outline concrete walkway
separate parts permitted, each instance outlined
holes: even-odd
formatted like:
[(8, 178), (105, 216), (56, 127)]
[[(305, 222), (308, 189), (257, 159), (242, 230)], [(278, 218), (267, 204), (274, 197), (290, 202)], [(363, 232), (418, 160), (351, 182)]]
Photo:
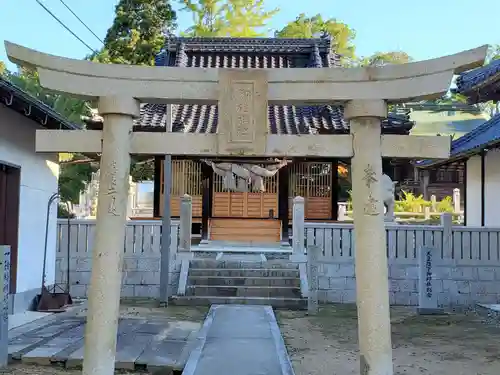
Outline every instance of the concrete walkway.
[(241, 375), (294, 375), (293, 370), (273, 311), (270, 306), (239, 305), (212, 305), (204, 324), (198, 335), (196, 344), (189, 357), (182, 375), (218, 375), (222, 374)]

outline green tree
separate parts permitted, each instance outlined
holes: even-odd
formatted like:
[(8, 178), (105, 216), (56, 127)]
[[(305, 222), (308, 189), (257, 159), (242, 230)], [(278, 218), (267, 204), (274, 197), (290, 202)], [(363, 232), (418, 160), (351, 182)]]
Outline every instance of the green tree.
[(191, 12), (192, 18), (192, 26), (185, 30), (183, 35), (188, 36), (211, 37), (223, 36), (232, 37), (258, 37), (267, 35), (267, 30), (264, 29), (269, 20), (280, 10), (277, 8), (268, 11), (264, 8), (264, 0), (178, 0), (180, 4), (185, 5), (181, 10)]
[[(104, 63), (139, 65), (154, 65), (155, 56), (160, 52), (165, 42), (165, 35), (172, 34), (176, 26), (176, 14), (168, 0), (120, 0), (115, 8), (115, 17), (112, 25), (108, 30), (101, 50), (87, 58), (93, 61)], [(147, 180), (152, 180), (154, 176), (154, 164), (152, 160), (139, 161), (132, 157), (131, 170), (131, 175), (134, 181)]]
[(358, 58), (355, 65), (364, 66), (382, 66), (392, 64), (403, 64), (408, 63), (414, 61), (406, 52), (400, 51), (393, 51), (389, 52), (377, 52), (371, 55), (372, 56)]
[(0, 61), (0, 76), (4, 76), (4, 75), (6, 72), (6, 66), (4, 62)]
[(86, 185), (91, 179), (92, 173), (97, 171), (97, 163), (80, 154), (73, 154), (70, 161), (64, 161), (60, 164), (59, 187), (60, 201), (74, 203), (78, 203), (79, 199), (79, 194), (85, 189)]
[(486, 59), (486, 63), (488, 63), (494, 60), (500, 59), (500, 44), (496, 44), (498, 45), (490, 45)]
[(165, 35), (172, 33), (176, 26), (176, 14), (168, 0), (120, 0), (115, 8), (115, 17), (112, 25), (108, 30), (104, 42), (104, 48), (96, 54), (89, 56), (90, 59), (104, 63), (110, 63), (140, 65), (154, 65), (154, 58), (159, 53), (165, 42)]
[(348, 25), (333, 18), (325, 19), (319, 14), (308, 18), (303, 12), (293, 21), (289, 23), (282, 29), (274, 33), (276, 37), (287, 38), (308, 38), (322, 36), (330, 36), (332, 39), (332, 49), (341, 56), (341, 63), (346, 66), (351, 65), (355, 55), (355, 49), (354, 40), (356, 35), (355, 30), (351, 29)]

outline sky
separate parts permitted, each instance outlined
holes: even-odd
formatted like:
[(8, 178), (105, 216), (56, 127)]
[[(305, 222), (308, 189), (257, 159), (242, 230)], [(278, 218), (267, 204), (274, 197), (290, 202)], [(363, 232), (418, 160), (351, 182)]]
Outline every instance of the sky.
[[(320, 13), (324, 18), (334, 18), (347, 24), (356, 31), (356, 53), (360, 56), (366, 56), (379, 51), (405, 51), (417, 61), (455, 53), (485, 44), (500, 44), (500, 0), (420, 0), (416, 1), (386, 0), (347, 0), (335, 2), (330, 0), (266, 0), (266, 7), (270, 9), (277, 7), (282, 10), (270, 21), (268, 28), (271, 36), (273, 31), (281, 28), (302, 12), (310, 16)], [(1, 0), (0, 15), (0, 40), (8, 40), (44, 52), (72, 58), (83, 58), (90, 53), (89, 49), (75, 38), (59, 24), (34, 0)], [(114, 18), (114, 10), (117, 0), (64, 0), (72, 9), (90, 28), (93, 32), (103, 39)], [(60, 0), (39, 0), (44, 4), (92, 48), (98, 50), (102, 43), (90, 33), (64, 6)], [(190, 26), (191, 19), (189, 13), (179, 12), (178, 17), (179, 29), (183, 30)], [(0, 60), (8, 62), (3, 44), (0, 48)], [(173, 8), (178, 8), (176, 0), (172, 0)], [(7, 65), (10, 69), (14, 67), (11, 63)]]

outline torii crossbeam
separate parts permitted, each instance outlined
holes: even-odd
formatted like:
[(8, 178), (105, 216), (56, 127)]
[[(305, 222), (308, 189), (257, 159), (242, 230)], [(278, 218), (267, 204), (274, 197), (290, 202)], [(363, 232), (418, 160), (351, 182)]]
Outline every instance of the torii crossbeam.
[[(84, 374), (112, 375), (114, 368), (126, 202), (130, 154), (162, 154), (212, 156), (312, 157), (317, 156), (352, 158), (353, 195), (356, 248), (356, 273), (361, 373), (365, 375), (389, 375), (393, 374), (389, 309), (388, 278), (381, 184), (382, 156), (417, 158), (445, 158), (449, 156), (450, 137), (381, 136), (380, 119), (387, 116), (387, 103), (439, 98), (447, 91), (454, 74), (482, 65), (486, 56), (487, 46), (436, 59), (408, 64), (366, 68), (266, 69), (226, 69), (147, 67), (99, 64), (48, 55), (6, 42), (7, 53), (12, 62), (37, 68), (41, 84), (47, 88), (99, 101), (99, 111), (104, 119), (103, 131), (37, 131), (36, 149), (40, 152), (71, 152), (102, 153), (96, 233), (93, 252), (92, 279), (89, 291), (89, 309), (85, 340)], [(132, 133), (133, 119), (138, 116), (140, 101), (153, 103), (194, 104), (219, 104), (218, 134)], [(267, 109), (269, 104), (341, 104), (345, 106), (345, 118), (350, 121), (351, 135), (267, 135)]]

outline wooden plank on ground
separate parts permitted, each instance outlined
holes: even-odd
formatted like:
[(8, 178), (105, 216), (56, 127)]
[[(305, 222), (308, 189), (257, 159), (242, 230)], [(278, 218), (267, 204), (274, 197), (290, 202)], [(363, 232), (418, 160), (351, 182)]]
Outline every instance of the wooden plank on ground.
[(35, 331), (31, 331), (27, 333), (9, 341), (9, 355), (14, 359), (21, 359), (24, 354), (45, 343), (64, 332), (73, 328), (81, 324), (80, 321), (71, 320), (69, 321), (60, 323), (56, 323)]
[[(173, 370), (182, 370), (181, 363), (186, 361), (186, 343), (189, 337), (192, 337), (193, 331), (197, 332), (198, 327), (186, 326), (174, 323), (163, 324), (158, 326), (163, 329), (158, 330), (141, 355), (136, 360), (136, 364), (140, 366), (147, 366), (148, 371), (153, 371), (160, 368), (164, 370), (168, 369)], [(158, 321), (153, 324), (158, 324)], [(153, 331), (153, 325), (151, 331)]]
[(151, 341), (144, 351), (136, 361), (136, 365), (146, 365), (148, 370), (153, 370), (156, 368), (160, 368), (174, 370), (179, 370), (178, 365), (187, 342), (183, 340), (164, 340), (161, 336), (157, 336)]
[(29, 332), (41, 329), (47, 326), (52, 325), (59, 320), (56, 314), (50, 315), (36, 320), (9, 330), (8, 334), (9, 340), (14, 339)]
[(28, 364), (49, 365), (53, 362), (52, 359), (56, 355), (75, 343), (75, 341), (79, 341), (83, 339), (85, 327), (83, 323), (69, 330), (28, 352), (22, 356), (22, 362)]
[[(79, 345), (76, 350), (68, 355), (66, 361), (66, 368), (78, 368), (82, 366), (84, 355), (84, 345)], [(123, 334), (132, 333), (143, 323), (143, 320), (137, 319), (123, 319), (119, 321), (118, 328), (118, 337)]]
[(123, 334), (118, 336), (116, 357), (115, 362), (115, 369), (134, 370), (136, 361), (144, 351), (154, 337), (153, 334), (133, 332), (134, 333)]

